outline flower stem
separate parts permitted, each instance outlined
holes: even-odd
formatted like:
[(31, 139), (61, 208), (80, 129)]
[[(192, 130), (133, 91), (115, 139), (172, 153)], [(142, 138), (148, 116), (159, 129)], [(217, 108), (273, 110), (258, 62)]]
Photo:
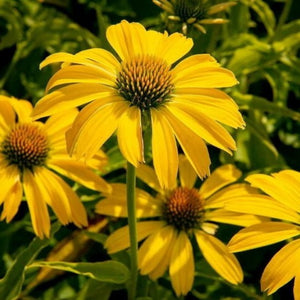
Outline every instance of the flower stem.
[(135, 167), (128, 162), (127, 165), (127, 174), (126, 178), (127, 190), (127, 204), (128, 220), (130, 239), (131, 266), (131, 281), (128, 287), (128, 299), (133, 300), (136, 298), (136, 294), (137, 278), (138, 273), (137, 252), (137, 240), (136, 217), (136, 197), (135, 192), (136, 182)]

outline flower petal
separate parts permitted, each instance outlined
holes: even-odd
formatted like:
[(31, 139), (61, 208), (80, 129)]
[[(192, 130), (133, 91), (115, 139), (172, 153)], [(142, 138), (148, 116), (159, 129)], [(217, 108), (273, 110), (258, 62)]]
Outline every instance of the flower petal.
[(186, 187), (191, 189), (193, 188), (197, 178), (197, 175), (189, 161), (184, 155), (179, 155), (179, 170), (180, 182), (182, 187)]
[(218, 209), (210, 211), (209, 211), (205, 213), (205, 220), (209, 221), (236, 225), (244, 227), (250, 226), (259, 223), (270, 220), (267, 218), (261, 217), (249, 214), (246, 214), (228, 211), (223, 209)]
[(39, 188), (31, 171), (25, 169), (23, 173), (23, 184), (24, 190), (30, 213), (32, 223), (34, 231), (37, 236), (42, 239), (46, 236), (49, 237), (50, 231), (50, 220), (47, 208), (46, 203), (43, 198)]
[(171, 253), (169, 273), (170, 273), (171, 281), (172, 286), (178, 298), (181, 295), (185, 295), (192, 289), (194, 278), (194, 268), (195, 270), (194, 262), (193, 249), (190, 241), (187, 235), (184, 231), (180, 231), (173, 245), (173, 249)]
[(185, 124), (188, 128), (201, 137), (209, 143), (231, 154), (231, 150), (236, 150), (235, 142), (226, 129), (216, 122), (204, 114), (194, 110), (194, 109), (187, 105), (183, 106), (178, 106), (178, 104), (174, 102), (169, 102), (164, 113), (167, 111), (173, 115), (173, 118), (176, 118), (178, 123), (180, 122)]
[[(300, 212), (299, 190), (299, 186), (297, 183), (296, 177), (294, 177), (295, 182), (293, 184), (293, 179), (287, 179), (287, 173), (276, 174), (275, 177), (269, 175), (261, 174), (256, 174), (248, 176), (245, 180), (249, 182), (253, 186), (259, 188), (264, 192), (283, 204), (299, 212)], [(296, 188), (296, 190), (293, 189)]]
[(128, 162), (129, 161), (133, 166), (137, 167), (144, 162), (144, 155), (142, 131), (141, 118), (141, 112), (139, 108), (132, 106), (127, 109), (122, 115), (119, 120), (118, 129), (117, 131), (118, 143), (121, 152)]
[[(115, 253), (125, 249), (129, 248), (130, 244), (129, 233), (129, 226), (125, 226), (113, 232), (107, 239), (104, 246), (107, 250), (109, 254)], [(151, 234), (161, 229), (165, 224), (165, 222), (159, 221), (145, 221), (143, 222), (138, 222), (137, 225), (137, 241), (141, 241), (142, 240)]]
[[(298, 271), (295, 277), (294, 282), (293, 295), (294, 293), (294, 300), (300, 300), (300, 295), (298, 291), (300, 290), (300, 280), (299, 271)], [(298, 261), (299, 263), (299, 260)]]
[(233, 73), (229, 70), (220, 67), (216, 62), (214, 58), (207, 54), (198, 54), (186, 58), (182, 61), (173, 69), (174, 83), (177, 88), (213, 88), (230, 87), (238, 83), (238, 82)]
[(58, 160), (52, 159), (48, 162), (48, 166), (57, 172), (89, 188), (90, 189), (102, 192), (110, 193), (111, 189), (110, 185), (103, 179), (98, 175), (91, 170), (87, 165), (82, 162), (69, 159), (70, 160)]
[[(209, 175), (210, 160), (207, 148), (204, 142), (200, 136), (192, 131), (192, 130), (167, 110), (164, 110), (165, 116), (172, 128), (175, 134), (177, 139), (183, 150), (187, 158), (201, 179), (208, 175)], [(201, 157), (201, 159), (198, 158)]]
[(200, 249), (202, 251), (203, 255), (207, 261), (218, 274), (228, 281), (233, 284), (237, 284), (243, 281), (243, 273), (239, 263), (235, 256), (231, 253), (229, 251), (227, 247), (221, 241), (214, 237), (198, 230), (195, 231), (195, 236)]
[(87, 159), (92, 157), (99, 149), (107, 139), (111, 136), (118, 126), (118, 120), (128, 107), (128, 103), (124, 101), (114, 102), (101, 106), (99, 102), (96, 101), (86, 106), (83, 110), (82, 109), (75, 120), (71, 129), (66, 133), (67, 147), (70, 154), (75, 154), (77, 158), (85, 157)]
[(154, 189), (156, 191), (160, 193), (163, 193), (163, 190), (162, 190), (157, 178), (157, 176), (153, 168), (145, 164), (141, 165), (136, 170), (136, 176), (144, 182), (150, 187)]
[(153, 271), (157, 266), (159, 262), (165, 255), (170, 245), (174, 243), (176, 236), (176, 232), (172, 226), (165, 226), (159, 230), (152, 233), (144, 242), (140, 248), (138, 252), (138, 264), (140, 271), (141, 275), (146, 275)]
[(199, 192), (205, 199), (209, 197), (217, 191), (229, 184), (234, 182), (240, 178), (242, 174), (242, 172), (233, 165), (231, 164), (227, 164), (215, 169), (211, 176), (206, 179), (201, 186)]
[(153, 165), (159, 181), (162, 188), (169, 189), (169, 190), (175, 188), (176, 184), (176, 180), (178, 168), (178, 155), (176, 141), (174, 135), (170, 126), (168, 122), (164, 119), (163, 115), (160, 111), (155, 109), (151, 109), (152, 135), (152, 143)]
[(231, 252), (238, 252), (256, 248), (276, 243), (296, 236), (300, 234), (300, 230), (299, 226), (291, 224), (279, 222), (264, 222), (262, 223), (253, 225), (249, 227), (243, 229), (238, 232), (229, 242), (228, 247)]
[(0, 96), (0, 112), (1, 110), (0, 119), (0, 127), (1, 133), (3, 130), (3, 134), (7, 132), (13, 125), (15, 122), (15, 112), (11, 104), (10, 103), (9, 98), (4, 96)]
[[(62, 87), (61, 88), (50, 93), (41, 98), (37, 103), (34, 108), (32, 115), (35, 119), (39, 119), (39, 118), (62, 112), (89, 102), (98, 99), (109, 97), (113, 97), (114, 91), (110, 88), (106, 86), (100, 84), (82, 83), (78, 83)], [(103, 104), (106, 102), (104, 100)]]
[(225, 203), (225, 209), (242, 213), (246, 213), (258, 215), (272, 218), (276, 218), (282, 220), (284, 220), (300, 224), (300, 218), (299, 214), (295, 211), (268, 196), (256, 194), (257, 195), (251, 195), (245, 196), (239, 196), (235, 197)]
[(1, 188), (0, 199), (0, 205), (4, 202), (6, 201), (7, 194), (8, 194), (10, 190), (14, 187), (16, 183), (21, 181), (20, 177), (20, 173), (18, 169), (15, 165), (8, 165), (0, 163), (0, 184)]
[(289, 243), (276, 253), (266, 267), (262, 275), (261, 282), (261, 287), (263, 291), (267, 291), (268, 295), (272, 294), (278, 290), (281, 287), (290, 281), (294, 277), (299, 274), (300, 248), (300, 241), (299, 239)]

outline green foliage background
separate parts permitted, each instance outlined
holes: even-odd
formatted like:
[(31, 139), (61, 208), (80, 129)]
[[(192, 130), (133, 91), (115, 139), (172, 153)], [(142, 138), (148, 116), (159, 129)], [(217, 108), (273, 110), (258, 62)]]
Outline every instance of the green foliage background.
[[(237, 150), (232, 157), (213, 148), (209, 148), (213, 163), (212, 169), (229, 162), (236, 164), (246, 174), (257, 172), (268, 173), (288, 168), (300, 171), (300, 37), (300, 4), (298, 0), (236, 0), (237, 4), (219, 15), (227, 18), (231, 22), (221, 25), (206, 25), (207, 35), (188, 27), (188, 35), (194, 39), (193, 53), (211, 53), (224, 66), (232, 70), (240, 82), (238, 86), (227, 90), (239, 105), (247, 124), (246, 129), (231, 132), (237, 142)], [(108, 26), (124, 19), (141, 22), (147, 27), (160, 31), (178, 29), (167, 21), (166, 14), (149, 0), (43, 0), (0, 0), (0, 84), (1, 94), (29, 100), (35, 103), (43, 95), (47, 81), (55, 71), (55, 67), (39, 70), (39, 64), (49, 54), (62, 51), (73, 53), (92, 47), (100, 47), (112, 50), (106, 40), (105, 33)], [(60, 299), (88, 300), (125, 299), (124, 286), (128, 278), (128, 257), (126, 253), (114, 255), (115, 262), (110, 261), (102, 245), (110, 229), (120, 225), (113, 221), (103, 228), (101, 233), (83, 233), (70, 226), (62, 228), (53, 225), (53, 234), (50, 240), (42, 241), (35, 239), (31, 241), (33, 236), (26, 204), (23, 204), (15, 220), (10, 224), (0, 222), (0, 277), (0, 299), (39, 299), (43, 300)], [(272, 256), (282, 245), (276, 245), (242, 253), (238, 257), (245, 271), (245, 283), (238, 287), (228, 285), (214, 273), (201, 257), (197, 257), (195, 285), (193, 289), (185, 299), (285, 299), (292, 299), (292, 284), (288, 285), (272, 296), (263, 295), (259, 290), (259, 281), (263, 268)], [(36, 257), (41, 261), (53, 253), (59, 243), (62, 250), (74, 240), (74, 234), (81, 241), (89, 237), (89, 242), (84, 243), (72, 260), (83, 262), (78, 265), (65, 263), (56, 264), (32, 262)], [(139, 278), (139, 295), (145, 295), (147, 290), (149, 299), (175, 299), (167, 275), (156, 283)], [(124, 181), (123, 159), (118, 150), (115, 139), (111, 139), (105, 146), (111, 162), (104, 175), (108, 181)], [(90, 218), (97, 221), (92, 208), (100, 196), (74, 185), (89, 211)], [(40, 269), (45, 264), (54, 269), (70, 271), (61, 275), (55, 274), (33, 284)], [(218, 236), (225, 242), (239, 229), (227, 226), (220, 229)], [(212, 4), (226, 1), (207, 1)], [(98, 263), (105, 260), (107, 265)]]

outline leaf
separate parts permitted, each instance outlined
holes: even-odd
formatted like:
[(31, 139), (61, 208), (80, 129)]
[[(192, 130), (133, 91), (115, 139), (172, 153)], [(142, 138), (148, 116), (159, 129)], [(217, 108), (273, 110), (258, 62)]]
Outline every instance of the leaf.
[[(30, 264), (39, 252), (50, 243), (50, 239), (44, 239), (42, 240), (37, 237), (35, 237), (28, 247), (19, 254), (5, 275), (0, 281), (0, 299), (10, 300), (17, 299), (17, 298), (21, 291), (25, 276), (24, 271), (25, 273), (25, 267)], [(59, 229), (60, 225), (57, 224), (52, 227), (52, 235)]]
[(124, 264), (114, 261), (95, 262), (91, 263), (80, 262), (78, 263), (46, 261), (36, 262), (32, 263), (29, 267), (47, 267), (59, 270), (71, 272), (76, 274), (85, 276), (89, 277), (98, 281), (118, 284), (125, 283), (129, 279), (130, 275), (128, 268)]
[(113, 285), (109, 283), (102, 282), (96, 281), (98, 280), (89, 279), (84, 285), (80, 292), (77, 296), (76, 300), (91, 300), (89, 299), (98, 300), (108, 300), (113, 289)]
[(249, 94), (242, 94), (238, 92), (234, 92), (232, 96), (238, 104), (239, 105), (241, 109), (249, 110), (256, 109), (261, 111), (266, 112), (277, 114), (283, 116), (288, 117), (295, 120), (300, 121), (300, 113), (299, 113), (288, 108), (279, 106), (276, 104), (267, 100), (265, 98)]
[(279, 41), (284, 39), (292, 35), (300, 32), (300, 19), (296, 19), (298, 20), (295, 20), (283, 25), (276, 33), (275, 38), (274, 36), (274, 41)]

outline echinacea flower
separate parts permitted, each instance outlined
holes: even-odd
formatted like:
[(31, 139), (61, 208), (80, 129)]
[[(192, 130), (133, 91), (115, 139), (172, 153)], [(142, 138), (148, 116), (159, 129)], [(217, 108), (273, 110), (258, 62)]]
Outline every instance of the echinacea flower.
[[(229, 247), (232, 252), (238, 252), (256, 248), (276, 243), (285, 240), (289, 240), (300, 235), (300, 172), (292, 170), (284, 170), (270, 175), (259, 174), (247, 176), (246, 180), (251, 183), (251, 185), (260, 189), (267, 195), (261, 195), (258, 199), (246, 200), (240, 199), (240, 206), (239, 211), (268, 217), (280, 220), (253, 225), (238, 232), (230, 241)], [(295, 300), (300, 300), (300, 268), (300, 239), (291, 241), (276, 253), (265, 268), (261, 278), (261, 289), (269, 295), (274, 293), (281, 287), (294, 278), (294, 296)], [(234, 210), (237, 203), (235, 202), (229, 202), (227, 207)]]
[(62, 62), (61, 69), (56, 72), (48, 83), (47, 90), (55, 89), (41, 99), (34, 108), (34, 117), (38, 118), (91, 102), (82, 109), (67, 134), (67, 141), (69, 152), (79, 158), (90, 158), (116, 130), (118, 143), (123, 156), (136, 168), (144, 161), (142, 129), (145, 119), (151, 118), (153, 164), (162, 187), (175, 185), (178, 168), (178, 155), (175, 137), (201, 179), (209, 173), (210, 159), (205, 141), (229, 153), (236, 148), (235, 142), (228, 132), (220, 123), (237, 128), (245, 125), (236, 103), (225, 93), (215, 88), (234, 86), (238, 82), (232, 72), (223, 68), (208, 54), (193, 55), (174, 65), (181, 58), (192, 48), (193, 40), (178, 33), (169, 35), (146, 29), (140, 24), (123, 21), (119, 24), (110, 26), (107, 30), (107, 39), (118, 55), (119, 60), (111, 53), (103, 49), (88, 49), (74, 55), (66, 53), (57, 53), (49, 56), (41, 64), (41, 68), (52, 63)]
[[(193, 188), (196, 180), (196, 174), (185, 157), (180, 156), (179, 172), (181, 184), (175, 187), (171, 186), (166, 190), (161, 189), (154, 171), (151, 167), (144, 165), (137, 169), (137, 176), (151, 187), (156, 193), (155, 197), (140, 189), (136, 190), (137, 202), (136, 212), (138, 218), (148, 218), (137, 223), (137, 241), (145, 240), (138, 251), (138, 266), (142, 275), (148, 275), (154, 280), (162, 276), (168, 268), (173, 288), (178, 296), (187, 294), (192, 288), (194, 277), (194, 264), (193, 248), (190, 239), (194, 236), (204, 257), (216, 272), (232, 284), (239, 284), (243, 278), (242, 270), (236, 258), (228, 251), (227, 246), (214, 236), (218, 227), (216, 222), (247, 226), (260, 222), (259, 218), (235, 212), (226, 211), (222, 208), (225, 202), (234, 197), (251, 194), (253, 190), (245, 184), (241, 183), (232, 184), (241, 176), (241, 172), (232, 165), (225, 165), (215, 170), (209, 178), (205, 180), (199, 189)], [(126, 200), (126, 185), (114, 183), (112, 193), (96, 205), (96, 213), (117, 217), (127, 217)], [(129, 229), (126, 225), (112, 233), (106, 241), (105, 246), (110, 254), (125, 249), (129, 247)]]
[(232, 6), (236, 4), (236, 2), (232, 1), (225, 2), (210, 6), (207, 0), (153, 0), (153, 3), (163, 9), (168, 15), (168, 19), (176, 22), (181, 24), (181, 29), (184, 34), (187, 34), (188, 27), (191, 26), (195, 27), (198, 30), (205, 34), (207, 29), (202, 25), (213, 24), (223, 24), (228, 22), (228, 20), (223, 18), (212, 18), (211, 16), (218, 13), (223, 11)]
[(78, 113), (76, 109), (52, 116), (44, 123), (31, 120), (32, 106), (30, 102), (25, 100), (18, 100), (12, 97), (0, 96), (0, 184), (1, 188), (0, 199), (0, 205), (3, 204), (1, 219), (10, 222), (18, 211), (24, 193), (28, 205), (34, 232), (39, 238), (49, 237), (50, 227), (50, 219), (46, 205), (50, 206), (62, 224), (73, 222), (77, 227), (87, 226), (87, 217), (85, 209), (79, 198), (69, 185), (55, 173), (59, 173), (91, 189), (108, 193), (111, 188), (104, 180), (94, 173), (91, 167), (102, 167), (106, 162), (105, 154), (100, 152), (91, 160), (85, 163), (70, 158), (66, 150), (65, 133)]

